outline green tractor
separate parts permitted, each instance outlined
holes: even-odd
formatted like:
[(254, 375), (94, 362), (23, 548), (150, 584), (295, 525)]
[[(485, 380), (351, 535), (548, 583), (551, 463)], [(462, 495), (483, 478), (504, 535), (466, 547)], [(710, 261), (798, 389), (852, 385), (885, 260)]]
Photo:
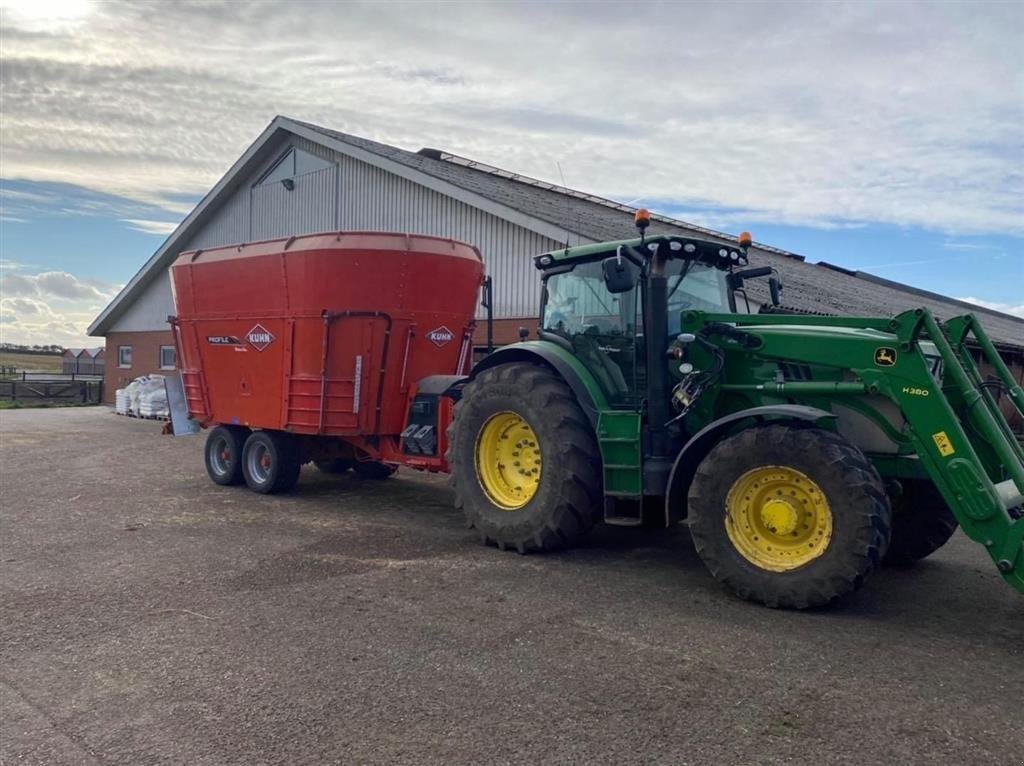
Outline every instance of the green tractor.
[[(771, 275), (769, 268), (747, 268), (748, 234), (735, 245), (681, 236), (643, 236), (648, 218), (638, 213), (639, 238), (552, 251), (534, 258), (544, 284), (538, 337), (501, 348), (480, 362), (463, 386), (449, 433), (449, 459), (457, 504), (485, 542), (524, 553), (571, 547), (598, 522), (636, 526), (655, 519), (667, 526), (685, 520), (699, 555), (714, 576), (744, 598), (775, 607), (804, 608), (822, 605), (858, 588), (882, 561), (912, 563), (939, 549), (960, 525), (967, 536), (985, 546), (1005, 581), (1024, 593), (1024, 452), (995, 401), (1000, 388), (1023, 413), (1024, 395), (973, 314), (940, 323), (924, 308), (886, 318), (837, 317), (741, 312), (735, 299), (745, 280)], [(984, 381), (967, 349), (970, 338), (996, 373), (998, 381)], [(768, 285), (777, 306), (780, 284), (773, 276)]]

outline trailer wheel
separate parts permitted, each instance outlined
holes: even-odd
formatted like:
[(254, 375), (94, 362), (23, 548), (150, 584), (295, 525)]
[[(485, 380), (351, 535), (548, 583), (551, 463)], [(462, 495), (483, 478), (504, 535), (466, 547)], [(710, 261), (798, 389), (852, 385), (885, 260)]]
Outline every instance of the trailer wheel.
[(335, 458), (327, 460), (318, 460), (314, 461), (315, 467), (321, 472), (331, 474), (341, 474), (346, 472), (353, 467), (354, 461), (350, 459), (340, 458)]
[(255, 431), (246, 440), (242, 455), (242, 465), (245, 482), (252, 491), (262, 494), (271, 494), (289, 490), (297, 483), (301, 467), (297, 447), (291, 434), (275, 431)]
[(928, 556), (943, 546), (952, 536), (960, 524), (931, 480), (901, 480), (902, 492), (898, 497), (892, 498), (893, 516), (892, 540), (884, 560), (886, 564), (909, 565)]
[(398, 467), (394, 465), (376, 461), (356, 461), (353, 467), (354, 472), (359, 478), (367, 480), (383, 480), (388, 478), (396, 472)]
[(600, 517), (602, 492), (601, 463), (594, 432), (568, 386), (548, 368), (515, 362), (485, 370), (465, 386), (449, 431), (451, 477), (456, 506), (464, 512), (468, 527), (477, 530), (483, 542), (524, 553), (551, 550), (571, 545), (581, 539)]
[(245, 441), (249, 433), (248, 429), (238, 426), (218, 426), (211, 430), (207, 438), (204, 450), (204, 460), (208, 474), (213, 482), (220, 485), (237, 485), (243, 482), (242, 463), (241, 458)]
[(699, 465), (689, 491), (688, 519), (697, 552), (715, 578), (730, 586), (739, 596), (771, 606), (799, 609), (823, 605), (858, 588), (879, 564), (888, 547), (891, 533), (891, 509), (880, 476), (862, 451), (839, 435), (822, 429), (782, 425), (772, 425), (745, 430), (719, 443)]

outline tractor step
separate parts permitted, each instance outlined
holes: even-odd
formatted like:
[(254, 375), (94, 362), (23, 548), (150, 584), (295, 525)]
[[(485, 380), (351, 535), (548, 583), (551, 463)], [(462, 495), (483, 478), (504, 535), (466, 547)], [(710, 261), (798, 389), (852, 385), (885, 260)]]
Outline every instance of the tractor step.
[[(632, 498), (638, 501), (642, 498), (642, 467), (641, 426), (639, 413), (627, 411), (603, 411), (599, 417), (597, 434), (603, 461), (604, 494), (610, 498)], [(608, 523), (628, 524), (633, 525), (630, 521), (610, 521), (611, 517), (619, 520), (621, 513), (609, 513), (606, 502), (605, 519)]]
[(643, 504), (641, 499), (634, 496), (612, 495), (606, 495), (604, 503), (604, 522), (609, 525), (624, 526), (640, 526), (643, 522)]

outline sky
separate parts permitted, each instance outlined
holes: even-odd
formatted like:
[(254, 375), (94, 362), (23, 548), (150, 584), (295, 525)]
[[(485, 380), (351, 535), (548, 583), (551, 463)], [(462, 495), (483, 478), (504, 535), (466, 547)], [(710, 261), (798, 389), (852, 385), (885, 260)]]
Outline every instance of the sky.
[(0, 341), (92, 346), (84, 328), (278, 113), (414, 150), (426, 145), (729, 232), (748, 229), (763, 243), (1024, 316), (1024, 3), (440, 3), (175, 3), (0, 0)]

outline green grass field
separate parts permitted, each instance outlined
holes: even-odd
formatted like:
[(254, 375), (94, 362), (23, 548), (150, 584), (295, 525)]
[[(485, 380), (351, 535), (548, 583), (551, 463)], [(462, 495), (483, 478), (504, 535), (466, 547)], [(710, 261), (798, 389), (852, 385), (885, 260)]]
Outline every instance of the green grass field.
[(18, 352), (0, 351), (0, 367), (7, 368), (13, 367), (19, 372), (23, 371), (32, 372), (62, 372), (62, 357), (58, 355), (27, 354)]

